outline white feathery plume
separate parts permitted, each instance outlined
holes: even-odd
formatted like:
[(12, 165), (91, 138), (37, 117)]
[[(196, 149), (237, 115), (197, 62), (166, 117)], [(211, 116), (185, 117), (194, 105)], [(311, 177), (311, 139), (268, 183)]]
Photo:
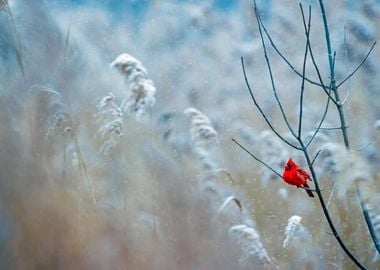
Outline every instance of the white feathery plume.
[(285, 229), (285, 237), (286, 237), (283, 243), (283, 247), (287, 247), (291, 242), (293, 242), (299, 237), (300, 233), (303, 229), (303, 227), (301, 223), (302, 217), (295, 215), (288, 219), (288, 223)]
[(102, 98), (98, 105), (97, 104), (98, 111), (95, 115), (97, 122), (100, 126), (98, 133), (104, 141), (104, 142), (99, 151), (101, 153), (106, 155), (110, 153), (116, 146), (123, 135), (123, 115), (121, 109), (117, 106), (116, 101), (116, 97), (111, 93)]
[(139, 120), (148, 113), (154, 105), (155, 101), (155, 97), (156, 89), (152, 81), (148, 77), (147, 71), (140, 61), (128, 54), (125, 53), (118, 56), (110, 65), (112, 67), (116, 69), (125, 76), (128, 89), (126, 99), (123, 103), (122, 110), (131, 112), (136, 113), (137, 120)]
[(241, 225), (236, 225), (231, 227), (229, 231), (230, 235), (237, 238), (237, 243), (241, 246), (242, 255), (239, 260), (239, 262), (245, 265), (251, 265), (256, 263), (265, 264), (270, 263), (270, 259), (268, 255), (266, 250), (260, 240), (260, 237), (256, 230), (252, 227), (248, 226), (244, 224), (239, 224)]
[(44, 139), (48, 140), (59, 134), (63, 134), (65, 129), (68, 124), (70, 119), (69, 115), (69, 111), (66, 105), (62, 102), (62, 96), (58, 92), (51, 89), (45, 86), (33, 85), (28, 93), (33, 99), (36, 107), (38, 121), (40, 121), (40, 125), (44, 127)]
[(189, 117), (191, 122), (190, 125), (190, 129), (191, 137), (196, 146), (206, 146), (211, 143), (215, 143), (218, 141), (217, 137), (217, 133), (212, 126), (210, 121), (208, 117), (198, 110), (194, 108), (190, 107), (185, 110), (184, 114)]
[[(208, 117), (198, 110), (194, 108), (190, 107), (185, 110), (184, 113), (190, 120), (190, 131), (191, 139), (194, 145), (193, 150), (197, 156), (203, 172), (206, 172), (210, 179), (213, 177), (215, 171), (218, 167), (217, 165), (211, 156), (211, 153), (209, 147), (213, 145), (218, 142), (217, 133), (212, 126), (210, 121)], [(209, 174), (212, 172), (212, 175)]]

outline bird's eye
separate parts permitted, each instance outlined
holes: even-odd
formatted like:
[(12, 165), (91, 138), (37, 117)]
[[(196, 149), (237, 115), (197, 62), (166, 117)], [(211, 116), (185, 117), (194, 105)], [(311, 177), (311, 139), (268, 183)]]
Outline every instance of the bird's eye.
[(291, 169), (289, 165), (285, 165), (285, 170), (290, 170)]

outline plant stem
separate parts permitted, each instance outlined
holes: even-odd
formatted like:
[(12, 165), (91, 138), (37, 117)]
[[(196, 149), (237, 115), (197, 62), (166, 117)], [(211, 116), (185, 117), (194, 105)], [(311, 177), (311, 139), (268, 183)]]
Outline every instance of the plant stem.
[(97, 203), (93, 187), (88, 173), (87, 168), (85, 163), (80, 149), (78, 140), (76, 135), (74, 129), (71, 130), (72, 134), (75, 144), (77, 153), (79, 157), (84, 173), (87, 180), (88, 188), (89, 186), (90, 195), (92, 200), (92, 204), (96, 215), (97, 215)]

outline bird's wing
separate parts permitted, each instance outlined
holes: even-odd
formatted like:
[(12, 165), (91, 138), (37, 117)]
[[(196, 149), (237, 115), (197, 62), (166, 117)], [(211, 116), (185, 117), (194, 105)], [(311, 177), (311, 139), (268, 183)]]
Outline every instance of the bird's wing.
[(299, 169), (298, 167), (297, 172), (301, 175), (306, 179), (310, 179), (310, 176), (307, 172), (300, 168)]

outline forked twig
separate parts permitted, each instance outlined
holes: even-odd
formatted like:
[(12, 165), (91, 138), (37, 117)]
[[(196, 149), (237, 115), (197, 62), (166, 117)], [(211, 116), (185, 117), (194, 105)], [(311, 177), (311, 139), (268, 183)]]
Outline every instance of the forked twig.
[(273, 75), (271, 64), (268, 56), (265, 42), (262, 31), (261, 25), (259, 19), (260, 15), (259, 15), (255, 0), (254, 0), (255, 6), (254, 5), (254, 10), (256, 15), (260, 37), (263, 49), (265, 61), (266, 61), (267, 69), (268, 70), (271, 83), (272, 91), (274, 95), (277, 104), (281, 112), (281, 114), (286, 125), (291, 134), (296, 138), (297, 136), (294, 131), (290, 124), (278, 95)]
[[(261, 26), (272, 47), (275, 51), (285, 63), (289, 66), (292, 71), (300, 77), (303, 78), (302, 73), (301, 73), (291, 64), (289, 60), (278, 48), (274, 42), (271, 36), (265, 26), (260, 16), (258, 18)], [(322, 86), (321, 84), (310, 79), (306, 77), (303, 79), (313, 85), (319, 86), (321, 87)], [(328, 88), (328, 86), (324, 86), (327, 88)]]
[[(346, 149), (349, 150), (350, 148), (346, 126), (344, 113), (343, 108), (343, 103), (340, 102), (339, 97), (338, 87), (342, 85), (346, 81), (354, 75), (357, 71), (364, 63), (368, 58), (374, 47), (376, 42), (372, 45), (369, 51), (357, 68), (345, 79), (337, 86), (335, 86), (335, 78), (334, 80), (335, 73), (334, 69), (331, 64), (331, 45), (330, 41), (329, 28), (326, 13), (324, 7), (323, 0), (319, 0), (323, 21), (325, 32), (325, 36), (330, 65), (330, 73), (331, 81), (333, 85), (333, 91), (335, 95), (336, 101), (336, 105), (339, 115), (341, 126), (342, 135)], [(357, 191), (360, 202), (365, 220), (368, 228), (370, 232), (374, 230), (373, 225), (367, 213), (365, 208), (363, 208), (364, 202), (360, 196), (360, 191), (358, 186), (356, 186)], [(380, 254), (380, 244), (379, 240), (375, 234), (370, 234), (378, 253)], [(353, 257), (349, 257), (354, 261), (356, 265), (362, 269), (365, 269), (365, 267)]]
[(247, 87), (253, 102), (254, 102), (254, 104), (259, 111), (262, 116), (269, 127), (283, 142), (295, 149), (301, 150), (300, 149), (300, 148), (294, 145), (287, 140), (281, 135), (279, 133), (273, 126), (264, 112), (261, 107), (258, 103), (254, 95), (246, 74), (245, 66), (243, 57), (241, 57), (241, 63), (244, 77), (245, 81)]
[(321, 153), (322, 149), (319, 149), (315, 156), (314, 157), (311, 163), (312, 167), (313, 166), (316, 160), (320, 153)]

